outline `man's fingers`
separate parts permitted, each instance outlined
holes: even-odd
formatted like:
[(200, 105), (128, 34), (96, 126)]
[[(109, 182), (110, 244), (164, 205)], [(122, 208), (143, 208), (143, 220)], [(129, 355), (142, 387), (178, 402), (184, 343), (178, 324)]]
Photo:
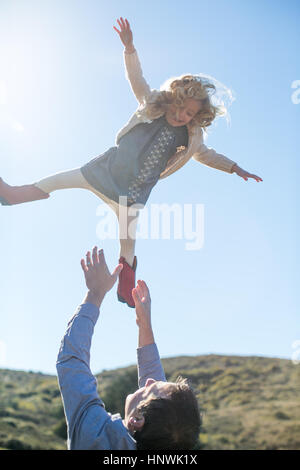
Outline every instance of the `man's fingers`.
[(101, 249), (99, 250), (98, 251), (98, 260), (99, 264), (104, 263), (107, 267), (106, 263), (105, 254), (104, 256), (104, 251), (105, 250)]
[(136, 291), (135, 287), (133, 290), (132, 288), (132, 297), (134, 301), (135, 305), (136, 307), (139, 301), (138, 296), (136, 292)]
[(97, 246), (94, 246), (93, 251), (92, 249), (92, 254), (93, 264), (96, 265), (97, 265), (99, 261), (98, 256), (97, 250)]
[(150, 298), (150, 292), (148, 287), (145, 281), (141, 280), (143, 281), (141, 281), (143, 289), (146, 295), (148, 295)]
[(146, 290), (141, 280), (138, 280), (138, 287), (140, 294), (141, 298), (146, 298), (147, 294)]
[(146, 299), (146, 295), (144, 293), (142, 288), (140, 284), (137, 284), (136, 289), (139, 296), (141, 302), (145, 301)]
[(145, 298), (148, 297), (150, 297), (150, 295), (148, 287), (145, 281), (141, 280), (138, 280), (138, 285), (141, 287), (143, 295)]
[(137, 291), (137, 288), (133, 288), (132, 291), (132, 296), (135, 303), (136, 304), (141, 302), (140, 296), (139, 295)]
[(101, 250), (99, 250), (99, 264), (101, 268), (102, 266), (104, 270), (105, 269), (107, 273), (109, 273), (109, 269), (108, 269), (104, 253), (103, 249)]
[(80, 264), (81, 262), (81, 266), (84, 272), (87, 272), (88, 270), (86, 265), (84, 259), (81, 259)]
[(113, 279), (114, 277), (114, 282), (118, 277), (123, 268), (123, 264), (119, 264), (115, 269), (113, 273), (112, 274)]
[(91, 259), (91, 255), (89, 250), (86, 255), (86, 263), (88, 267), (92, 265)]
[(121, 32), (122, 31), (119, 31), (114, 25), (113, 28), (120, 36)]

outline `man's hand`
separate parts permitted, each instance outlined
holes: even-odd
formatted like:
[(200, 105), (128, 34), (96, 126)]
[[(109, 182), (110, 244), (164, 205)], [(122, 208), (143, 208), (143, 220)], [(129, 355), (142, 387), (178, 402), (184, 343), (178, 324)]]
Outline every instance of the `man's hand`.
[(86, 285), (89, 291), (85, 300), (85, 302), (90, 302), (100, 306), (101, 303), (106, 293), (113, 287), (123, 267), (122, 263), (117, 266), (111, 275), (109, 271), (104, 256), (103, 248), (99, 252), (96, 245), (92, 251), (92, 258), (90, 251), (87, 252), (86, 257), (86, 261), (81, 258), (81, 266), (85, 277)]
[(136, 322), (139, 328), (139, 339), (138, 346), (141, 347), (154, 343), (154, 337), (152, 329), (151, 320), (151, 302), (150, 293), (147, 284), (143, 280), (138, 280), (137, 285), (132, 291), (132, 295), (135, 303), (136, 317)]
[(120, 30), (119, 30), (114, 26), (113, 25), (114, 30), (118, 33), (121, 40), (127, 52), (132, 52), (135, 50), (133, 44), (133, 37), (130, 25), (127, 19), (124, 21), (122, 17), (118, 20), (117, 20)]
[(248, 181), (248, 178), (252, 178), (256, 180), (257, 182), (262, 181), (264, 181), (259, 176), (252, 174), (249, 173), (241, 168), (237, 165), (235, 164), (232, 169), (232, 172), (237, 174), (237, 175), (241, 177), (246, 181)]

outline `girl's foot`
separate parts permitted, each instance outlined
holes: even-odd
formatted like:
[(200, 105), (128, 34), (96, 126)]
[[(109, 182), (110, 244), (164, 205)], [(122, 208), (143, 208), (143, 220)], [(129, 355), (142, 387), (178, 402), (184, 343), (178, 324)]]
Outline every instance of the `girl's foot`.
[(118, 299), (121, 302), (126, 303), (131, 308), (135, 308), (135, 303), (132, 296), (132, 289), (135, 288), (135, 275), (137, 264), (137, 259), (135, 255), (132, 267), (127, 263), (124, 257), (120, 257), (119, 263), (123, 264), (123, 268), (119, 276), (119, 281), (117, 293)]
[(11, 205), (43, 199), (47, 199), (50, 195), (46, 193), (33, 184), (20, 186), (11, 186), (4, 182), (2, 178), (0, 178), (0, 203), (3, 205)]

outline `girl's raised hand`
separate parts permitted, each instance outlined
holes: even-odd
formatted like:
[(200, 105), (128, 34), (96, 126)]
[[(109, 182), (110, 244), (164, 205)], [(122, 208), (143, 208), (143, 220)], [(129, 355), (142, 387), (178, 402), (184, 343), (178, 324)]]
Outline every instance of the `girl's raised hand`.
[(114, 30), (118, 33), (121, 40), (124, 46), (127, 48), (133, 45), (133, 37), (129, 22), (125, 17), (125, 21), (121, 16), (121, 18), (117, 20), (117, 22), (120, 28), (120, 30), (113, 26)]

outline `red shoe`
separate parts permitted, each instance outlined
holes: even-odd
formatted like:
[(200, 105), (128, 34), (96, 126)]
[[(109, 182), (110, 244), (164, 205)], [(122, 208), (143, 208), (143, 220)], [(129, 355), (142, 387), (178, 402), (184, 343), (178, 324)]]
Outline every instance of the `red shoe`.
[(123, 268), (119, 276), (119, 281), (117, 293), (118, 299), (121, 302), (126, 303), (131, 308), (135, 308), (135, 303), (132, 296), (132, 290), (135, 286), (135, 273), (137, 265), (137, 259), (135, 255), (132, 268), (127, 262), (124, 257), (120, 257), (119, 263), (123, 264)]

